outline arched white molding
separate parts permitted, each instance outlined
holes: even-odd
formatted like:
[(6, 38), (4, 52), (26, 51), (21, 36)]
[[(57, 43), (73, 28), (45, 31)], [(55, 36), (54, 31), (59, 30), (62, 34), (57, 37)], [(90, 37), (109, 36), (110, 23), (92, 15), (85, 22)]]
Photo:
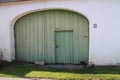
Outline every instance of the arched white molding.
[[(11, 61), (15, 59), (15, 44), (14, 31), (14, 27), (17, 20), (24, 16), (33, 12), (43, 11), (48, 10), (64, 10), (74, 12), (79, 14), (85, 17), (88, 21), (89, 24), (89, 20), (87, 16), (81, 12), (80, 11), (68, 8), (43, 8), (41, 9), (35, 9), (23, 12), (24, 13), (21, 13), (14, 17), (10, 23), (10, 41), (11, 53), (10, 51), (11, 57)], [(89, 27), (88, 26), (88, 28), (89, 28)], [(90, 31), (89, 32), (90, 34)]]

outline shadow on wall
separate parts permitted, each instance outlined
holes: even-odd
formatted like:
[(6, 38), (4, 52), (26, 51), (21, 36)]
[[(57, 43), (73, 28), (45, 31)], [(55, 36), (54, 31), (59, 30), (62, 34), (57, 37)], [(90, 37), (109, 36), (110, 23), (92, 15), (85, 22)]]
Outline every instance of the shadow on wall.
[(3, 51), (4, 50), (0, 49), (0, 61), (2, 61), (3, 57)]

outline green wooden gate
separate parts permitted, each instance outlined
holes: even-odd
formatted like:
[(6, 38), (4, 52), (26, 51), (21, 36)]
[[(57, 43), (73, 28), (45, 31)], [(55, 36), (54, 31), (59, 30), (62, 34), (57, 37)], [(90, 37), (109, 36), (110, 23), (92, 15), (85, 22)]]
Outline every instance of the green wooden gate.
[[(24, 16), (18, 20), (17, 21), (15, 25), (15, 42), (16, 56), (16, 60), (21, 61), (33, 62), (41, 60), (43, 60), (47, 63), (62, 63), (75, 64), (79, 64), (81, 61), (88, 62), (89, 54), (89, 35), (88, 20), (83, 16), (77, 13), (63, 10), (48, 10), (46, 11), (42, 11), (31, 13), (27, 15)], [(56, 48), (57, 46), (62, 46), (57, 48)]]

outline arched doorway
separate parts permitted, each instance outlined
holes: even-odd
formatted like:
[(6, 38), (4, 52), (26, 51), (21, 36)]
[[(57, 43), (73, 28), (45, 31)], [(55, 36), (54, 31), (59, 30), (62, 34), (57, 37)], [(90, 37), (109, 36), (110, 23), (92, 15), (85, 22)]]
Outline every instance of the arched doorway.
[(43, 60), (47, 63), (54, 63), (73, 64), (79, 64), (81, 61), (88, 62), (89, 54), (89, 25), (88, 21), (85, 17), (80, 14), (73, 12), (65, 10), (48, 10), (46, 11), (40, 11), (31, 13), (24, 16), (17, 20), (14, 28), (15, 34), (15, 42), (16, 56), (16, 60), (21, 61), (33, 62), (41, 60)]

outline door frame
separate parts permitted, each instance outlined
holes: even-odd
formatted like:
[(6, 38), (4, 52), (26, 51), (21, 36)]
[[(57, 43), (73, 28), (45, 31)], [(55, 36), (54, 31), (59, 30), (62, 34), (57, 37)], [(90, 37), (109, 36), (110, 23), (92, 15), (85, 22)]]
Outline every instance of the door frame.
[[(9, 29), (10, 33), (10, 57), (9, 61), (11, 61), (15, 60), (15, 54), (16, 56), (15, 51), (16, 53), (15, 48), (15, 43), (14, 32), (14, 28), (17, 20), (18, 20), (22, 17), (28, 14), (39, 11), (45, 11), (46, 10), (46, 6), (45, 8), (39, 8), (27, 10), (22, 12), (18, 14), (14, 17), (12, 19), (10, 23), (10, 31)], [(89, 40), (88, 45), (88, 54), (89, 58), (88, 56), (88, 63), (90, 59), (89, 53), (90, 47), (89, 49), (90, 43), (90, 32), (89, 25), (90, 27), (89, 21), (90, 21), (88, 16), (83, 13), (85, 12), (82, 12), (79, 10), (74, 9), (70, 8), (66, 8), (58, 7), (60, 8), (56, 7), (52, 8), (47, 7), (47, 10), (54, 10), (55, 9), (60, 10), (64, 10), (74, 12), (79, 14), (86, 18), (88, 22), (88, 34), (89, 32), (88, 36), (89, 34), (88, 39), (89, 37), (88, 42)]]

